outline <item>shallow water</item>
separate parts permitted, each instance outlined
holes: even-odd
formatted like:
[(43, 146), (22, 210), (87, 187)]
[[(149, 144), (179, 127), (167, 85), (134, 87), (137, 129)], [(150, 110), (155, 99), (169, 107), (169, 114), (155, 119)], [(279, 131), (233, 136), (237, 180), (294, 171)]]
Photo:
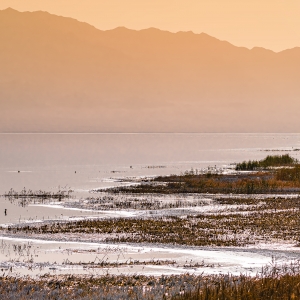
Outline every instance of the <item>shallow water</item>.
[[(191, 168), (201, 168), (209, 166), (221, 166), (248, 159), (260, 159), (269, 154), (280, 153), (284, 152), (265, 152), (261, 150), (290, 150), (300, 148), (300, 134), (0, 134), (0, 195), (12, 188), (20, 191), (23, 187), (34, 190), (40, 189), (50, 191), (70, 187), (78, 192), (87, 191), (94, 188), (116, 185), (117, 183), (110, 179), (135, 176), (147, 176), (173, 173), (177, 174)], [(292, 155), (299, 159), (300, 152), (293, 150)]]
[[(199, 275), (203, 273), (207, 274), (230, 273), (238, 275), (242, 273), (251, 275), (255, 275), (260, 272), (262, 267), (271, 263), (276, 259), (277, 264), (294, 260), (299, 256), (299, 251), (296, 253), (284, 251), (266, 250), (241, 248), (241, 249), (227, 248), (204, 248), (174, 247), (144, 246), (120, 244), (121, 245), (94, 243), (70, 242), (61, 242), (2, 237), (0, 240), (0, 267), (4, 269), (7, 274), (37, 275), (41, 273), (64, 274), (93, 274), (98, 275), (107, 274), (124, 274), (133, 275), (137, 273), (141, 273), (149, 275), (176, 274), (183, 274), (189, 272)], [(134, 265), (113, 267), (96, 267), (91, 265), (92, 261), (96, 264), (102, 261), (125, 263), (123, 262), (137, 261), (142, 262), (146, 261), (154, 263), (145, 265), (141, 264)], [(155, 265), (155, 261), (163, 261), (165, 260), (174, 261), (175, 264)], [(205, 265), (195, 267), (196, 263)], [(12, 272), (8, 269), (13, 266)], [(89, 266), (84, 266), (84, 264), (89, 263)], [(69, 265), (70, 261), (73, 265)]]

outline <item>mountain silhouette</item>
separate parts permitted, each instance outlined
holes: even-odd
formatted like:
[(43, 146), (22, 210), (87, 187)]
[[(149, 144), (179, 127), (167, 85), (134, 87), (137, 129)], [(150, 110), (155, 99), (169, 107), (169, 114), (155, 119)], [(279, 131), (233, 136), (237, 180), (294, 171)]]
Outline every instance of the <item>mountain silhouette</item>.
[(0, 132), (296, 132), (300, 130), (299, 114), (300, 104), (300, 48), (289, 49), (278, 53), (258, 47), (251, 49), (235, 46), (225, 41), (221, 41), (206, 34), (195, 34), (191, 32), (172, 33), (153, 28), (137, 31), (121, 27), (103, 32), (88, 24), (69, 18), (52, 15), (46, 12), (19, 12), (12, 9), (0, 10)]

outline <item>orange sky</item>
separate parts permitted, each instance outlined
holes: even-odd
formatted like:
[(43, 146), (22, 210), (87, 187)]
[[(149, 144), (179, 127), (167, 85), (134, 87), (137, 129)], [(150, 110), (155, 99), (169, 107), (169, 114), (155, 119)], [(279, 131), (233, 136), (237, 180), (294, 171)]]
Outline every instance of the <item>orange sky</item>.
[(119, 26), (123, 26), (133, 29), (140, 29), (154, 27), (174, 32), (191, 30), (196, 33), (204, 32), (222, 40), (226, 40), (236, 45), (250, 47), (259, 46), (278, 51), (300, 45), (300, 0), (208, 0), (204, 1), (196, 0), (91, 0), (16, 0), (0, 0), (0, 9), (11, 7), (20, 11), (28, 11), (43, 10), (57, 15), (68, 16), (87, 22), (100, 29), (111, 29)]

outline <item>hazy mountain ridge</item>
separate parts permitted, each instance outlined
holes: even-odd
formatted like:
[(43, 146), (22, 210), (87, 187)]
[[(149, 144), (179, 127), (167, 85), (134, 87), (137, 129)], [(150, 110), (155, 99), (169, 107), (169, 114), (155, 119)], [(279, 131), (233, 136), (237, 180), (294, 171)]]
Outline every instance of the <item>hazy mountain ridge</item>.
[(122, 27), (107, 31), (101, 31), (90, 25), (68, 18), (55, 16), (45, 12), (22, 13), (9, 9), (0, 12), (0, 107), (3, 115), (0, 121), (0, 132), (40, 131), (111, 132), (115, 131), (134, 132), (196, 131), (200, 132), (213, 131), (274, 131), (283, 131), (297, 132), (300, 128), (297, 113), (300, 107), (300, 48), (289, 49), (278, 53), (258, 47), (250, 49), (235, 46), (207, 35), (188, 32), (171, 33), (152, 28), (139, 31), (130, 30)]

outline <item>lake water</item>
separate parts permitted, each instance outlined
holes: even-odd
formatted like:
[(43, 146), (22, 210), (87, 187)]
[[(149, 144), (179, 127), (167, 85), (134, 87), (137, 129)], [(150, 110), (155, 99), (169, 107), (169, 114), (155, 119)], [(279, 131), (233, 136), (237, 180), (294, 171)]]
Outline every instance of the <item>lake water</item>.
[(0, 195), (12, 188), (19, 191), (25, 187), (26, 189), (52, 191), (62, 188), (70, 187), (79, 193), (88, 191), (95, 188), (116, 185), (115, 179), (136, 176), (148, 176), (164, 174), (178, 174), (192, 168), (197, 169), (209, 166), (216, 166), (221, 167), (232, 163), (250, 159), (260, 159), (269, 154), (283, 154), (287, 152), (299, 159), (300, 151), (278, 151), (267, 152), (263, 150), (291, 150), (300, 148), (300, 134), (0, 134)]

